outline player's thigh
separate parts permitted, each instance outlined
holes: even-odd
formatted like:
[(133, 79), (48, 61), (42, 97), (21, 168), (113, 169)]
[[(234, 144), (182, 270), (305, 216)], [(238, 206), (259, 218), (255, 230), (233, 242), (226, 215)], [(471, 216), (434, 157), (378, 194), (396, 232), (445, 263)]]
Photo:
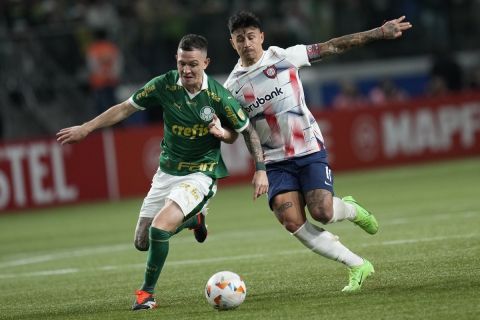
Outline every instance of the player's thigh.
[(167, 199), (164, 206), (154, 218), (152, 222), (152, 226), (158, 229), (164, 230), (166, 231), (173, 232), (180, 226), (183, 221), (184, 217), (182, 210), (179, 205), (175, 202), (169, 199)]
[(294, 232), (305, 223), (306, 219), (305, 210), (305, 204), (303, 199), (303, 195), (298, 191), (291, 191), (278, 194), (272, 199), (271, 205), (275, 215), (280, 223), (290, 232)]
[(142, 205), (140, 209), (139, 218), (146, 218), (153, 219), (165, 204), (165, 201), (168, 195), (171, 190), (171, 185), (176, 177), (168, 174), (158, 169), (154, 176), (153, 176), (150, 189), (143, 201)]
[(174, 176), (158, 170), (152, 180), (151, 187), (142, 204), (139, 217), (154, 218), (166, 204), (168, 198), (178, 204), (185, 216), (194, 215), (191, 213), (198, 213), (215, 194), (217, 189), (216, 180), (201, 173), (194, 173), (182, 176)]
[(296, 167), (292, 165), (291, 161), (285, 161), (277, 163), (271, 164), (267, 164), (267, 175), (269, 184), (268, 197), (269, 205), (272, 210), (274, 210), (273, 206), (273, 202), (277, 195), (285, 194), (286, 193), (296, 191), (301, 192), (301, 187), (300, 182), (296, 171)]
[(312, 161), (306, 163), (301, 167), (300, 174), (300, 178), (302, 189), (307, 207), (310, 213), (315, 220), (325, 223), (331, 220), (333, 213), (333, 195), (334, 191), (333, 186), (334, 180), (332, 171), (327, 162), (312, 157)]
[(216, 181), (202, 173), (195, 173), (180, 177), (171, 185), (171, 189), (167, 196), (167, 200), (171, 200), (180, 208), (185, 220), (198, 213), (205, 207), (208, 202), (216, 193), (217, 188)]
[(165, 204), (156, 215), (152, 223), (154, 227), (172, 232), (178, 228), (182, 222), (199, 212), (216, 193), (216, 181), (202, 173), (194, 173), (184, 176), (176, 177), (170, 181), (170, 190), (165, 200)]

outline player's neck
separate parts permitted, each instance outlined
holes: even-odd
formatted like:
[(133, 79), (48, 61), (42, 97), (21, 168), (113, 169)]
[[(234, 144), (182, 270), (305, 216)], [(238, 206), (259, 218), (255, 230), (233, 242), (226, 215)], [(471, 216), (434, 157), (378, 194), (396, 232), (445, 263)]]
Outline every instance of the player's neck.
[(247, 58), (245, 59), (241, 59), (242, 67), (249, 67), (253, 65), (259, 61), (261, 59), (259, 58), (253, 58), (251, 59)]
[(200, 91), (201, 91), (202, 85), (202, 83), (201, 83), (199, 84), (198, 84), (190, 86), (184, 86), (185, 89), (191, 94), (195, 94)]
[(241, 57), (240, 56), (241, 60), (242, 67), (246, 68), (254, 65), (259, 62), (262, 58), (264, 53), (263, 48), (261, 51), (257, 51), (254, 55), (250, 55), (252, 56), (246, 55)]

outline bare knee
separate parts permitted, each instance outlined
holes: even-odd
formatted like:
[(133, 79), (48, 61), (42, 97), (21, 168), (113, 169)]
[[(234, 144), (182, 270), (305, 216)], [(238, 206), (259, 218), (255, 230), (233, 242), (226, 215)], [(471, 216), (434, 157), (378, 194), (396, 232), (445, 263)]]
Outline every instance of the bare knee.
[(182, 210), (178, 204), (174, 200), (167, 199), (165, 204), (163, 208), (158, 212), (151, 223), (152, 226), (158, 229), (170, 232), (174, 232), (182, 223), (185, 217)]
[(304, 204), (303, 199), (298, 192), (291, 192), (276, 196), (272, 205), (275, 214), (279, 222), (283, 225), (285, 229), (292, 233), (296, 231), (305, 223), (306, 219), (304, 208)]
[(149, 244), (148, 240), (147, 242), (136, 239), (135, 238), (134, 244), (135, 248), (140, 251), (148, 251), (149, 249)]
[(329, 191), (320, 189), (309, 191), (306, 195), (306, 201), (308, 209), (313, 219), (322, 223), (323, 224), (327, 224), (332, 220), (333, 216), (333, 199), (332, 195)]
[(277, 209), (275, 213), (279, 222), (282, 224), (285, 229), (291, 233), (293, 233), (297, 231), (305, 222), (306, 221), (306, 217), (299, 212), (298, 213), (291, 210), (288, 214)]
[(305, 222), (306, 221), (284, 221), (283, 224), (284, 228), (291, 233), (295, 233)]
[(330, 222), (332, 220), (333, 214), (333, 208), (327, 208), (324, 206), (316, 206), (311, 208), (309, 208), (310, 213), (313, 219), (322, 223), (322, 224), (326, 224)]

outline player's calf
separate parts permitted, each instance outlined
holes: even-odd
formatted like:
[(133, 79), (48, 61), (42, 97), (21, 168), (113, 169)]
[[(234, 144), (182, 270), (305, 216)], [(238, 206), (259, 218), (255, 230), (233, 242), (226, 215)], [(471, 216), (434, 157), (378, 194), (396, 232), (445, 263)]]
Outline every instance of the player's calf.
[(141, 217), (140, 217), (137, 223), (134, 239), (134, 245), (137, 250), (142, 251), (148, 251), (149, 249), (149, 229), (151, 225), (153, 218)]

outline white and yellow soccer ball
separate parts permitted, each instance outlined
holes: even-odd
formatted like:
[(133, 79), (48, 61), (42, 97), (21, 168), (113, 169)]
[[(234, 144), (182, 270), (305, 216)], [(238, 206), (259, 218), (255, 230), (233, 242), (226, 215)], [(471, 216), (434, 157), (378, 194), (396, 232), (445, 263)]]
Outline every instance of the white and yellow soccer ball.
[(211, 276), (205, 287), (205, 295), (210, 305), (219, 310), (226, 310), (235, 308), (242, 304), (246, 296), (246, 286), (242, 278), (236, 273), (228, 271), (221, 271)]

